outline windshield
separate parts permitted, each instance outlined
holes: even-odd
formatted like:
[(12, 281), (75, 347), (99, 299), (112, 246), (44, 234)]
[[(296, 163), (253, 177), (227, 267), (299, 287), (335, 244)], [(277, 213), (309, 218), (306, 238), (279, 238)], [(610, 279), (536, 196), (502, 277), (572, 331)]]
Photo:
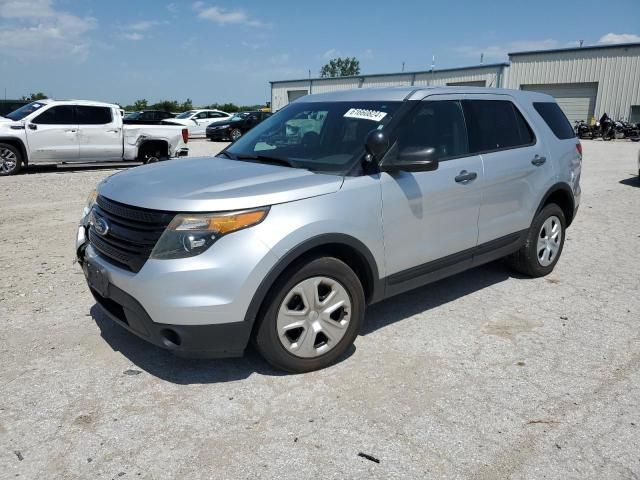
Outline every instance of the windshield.
[(175, 118), (180, 119), (186, 119), (192, 116), (195, 112), (194, 110), (190, 110), (192, 111), (187, 111), (180, 114), (175, 117)]
[(124, 117), (125, 120), (134, 120), (139, 119), (143, 112), (134, 112), (132, 113), (126, 114)]
[(242, 136), (226, 150), (231, 156), (242, 159), (255, 157), (285, 159), (296, 166), (314, 171), (337, 173), (349, 169), (364, 153), (364, 146), (367, 135), (371, 130), (380, 129), (389, 122), (402, 102), (304, 102), (291, 104), (270, 117)]
[(231, 120), (242, 120), (248, 116), (250, 114), (247, 112), (241, 112), (243, 113), (238, 113), (233, 115), (230, 119)]
[(30, 114), (34, 112), (39, 109), (46, 104), (41, 102), (36, 101), (28, 104), (6, 115), (6, 117), (14, 121), (18, 121), (21, 120)]

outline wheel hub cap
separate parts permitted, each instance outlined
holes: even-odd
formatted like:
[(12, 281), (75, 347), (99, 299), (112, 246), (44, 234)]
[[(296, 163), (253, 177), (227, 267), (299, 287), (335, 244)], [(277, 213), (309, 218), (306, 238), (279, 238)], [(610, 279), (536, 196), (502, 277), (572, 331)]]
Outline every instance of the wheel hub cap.
[(543, 223), (538, 236), (536, 253), (539, 264), (544, 267), (549, 266), (555, 260), (560, 249), (562, 238), (562, 228), (559, 218), (555, 216), (551, 216)]
[(312, 277), (301, 282), (292, 288), (285, 296), (279, 308), (277, 320), (277, 332), (281, 343), (286, 350), (296, 356), (304, 358), (312, 358), (326, 353), (335, 347), (345, 335), (351, 316), (351, 300), (345, 288), (336, 280), (326, 277)]

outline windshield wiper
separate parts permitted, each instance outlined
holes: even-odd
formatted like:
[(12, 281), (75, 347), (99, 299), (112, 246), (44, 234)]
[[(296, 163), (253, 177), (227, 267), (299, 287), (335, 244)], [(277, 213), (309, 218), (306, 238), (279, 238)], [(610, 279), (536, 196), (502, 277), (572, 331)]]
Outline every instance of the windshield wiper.
[(281, 165), (295, 168), (298, 166), (286, 158), (282, 158), (274, 157), (263, 155), (238, 155), (235, 159), (242, 160), (255, 160), (259, 161), (263, 163), (267, 163), (277, 165)]

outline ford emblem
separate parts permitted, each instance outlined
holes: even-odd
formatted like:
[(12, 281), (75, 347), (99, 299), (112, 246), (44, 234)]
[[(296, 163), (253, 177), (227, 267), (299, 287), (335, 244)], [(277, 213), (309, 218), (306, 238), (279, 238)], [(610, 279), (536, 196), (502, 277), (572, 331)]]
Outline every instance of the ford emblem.
[(109, 231), (109, 225), (107, 221), (102, 217), (95, 215), (94, 216), (94, 228), (97, 233), (102, 236), (106, 236)]

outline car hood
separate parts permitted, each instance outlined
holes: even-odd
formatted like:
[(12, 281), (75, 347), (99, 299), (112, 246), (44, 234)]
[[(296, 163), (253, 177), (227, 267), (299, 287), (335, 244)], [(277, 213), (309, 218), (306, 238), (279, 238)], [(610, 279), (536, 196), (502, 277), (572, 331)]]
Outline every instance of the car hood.
[(318, 174), (302, 169), (226, 159), (219, 157), (203, 157), (201, 158), (177, 159), (134, 168), (108, 177), (99, 185), (98, 192), (109, 199), (129, 205), (158, 210), (185, 212), (210, 212), (252, 208), (288, 202), (331, 193), (340, 189), (343, 182), (343, 176)]
[(175, 124), (179, 125), (194, 126), (198, 124), (191, 119), (185, 119), (169, 118), (171, 119), (166, 119), (161, 121), (161, 123), (166, 124)]
[(0, 123), (3, 123), (12, 122), (12, 120), (4, 117), (0, 116)]

